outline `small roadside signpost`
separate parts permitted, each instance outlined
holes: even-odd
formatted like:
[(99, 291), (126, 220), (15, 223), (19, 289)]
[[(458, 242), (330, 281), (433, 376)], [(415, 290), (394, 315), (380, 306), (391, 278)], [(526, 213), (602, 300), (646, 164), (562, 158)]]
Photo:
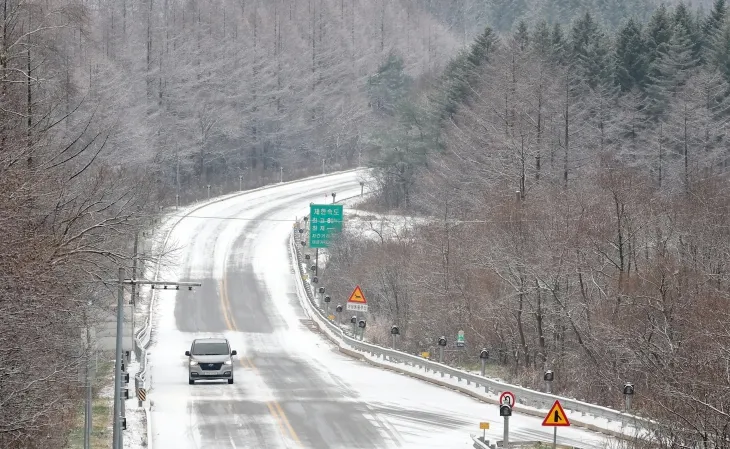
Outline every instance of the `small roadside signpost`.
[(503, 446), (502, 444), (503, 449), (509, 449), (509, 418), (512, 413), (512, 408), (510, 405), (502, 404), (500, 406), (500, 416), (504, 417), (503, 436)]
[(486, 430), (489, 430), (490, 426), (490, 423), (488, 422), (480, 422), (480, 430), (483, 430), (483, 435), (482, 442), (486, 442)]
[(368, 312), (368, 307), (366, 299), (359, 285), (357, 285), (347, 301), (346, 310), (349, 310), (359, 312)]
[(509, 417), (511, 416), (512, 412), (516, 399), (514, 393), (506, 391), (501, 393), (499, 398), (500, 406), (500, 414), (504, 419), (503, 447), (507, 448), (509, 444)]
[(557, 443), (557, 427), (565, 427), (570, 426), (570, 423), (565, 412), (560, 403), (557, 399), (548, 413), (545, 417), (542, 423), (542, 426), (551, 426), (554, 428), (553, 443), (552, 448), (556, 449)]

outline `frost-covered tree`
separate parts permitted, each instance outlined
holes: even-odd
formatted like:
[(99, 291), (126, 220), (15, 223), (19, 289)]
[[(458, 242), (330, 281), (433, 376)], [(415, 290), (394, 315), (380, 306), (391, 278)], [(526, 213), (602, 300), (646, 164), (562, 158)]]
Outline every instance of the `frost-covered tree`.
[(623, 92), (627, 92), (643, 85), (647, 70), (647, 48), (641, 25), (632, 18), (618, 31), (615, 48), (616, 72), (616, 80)]

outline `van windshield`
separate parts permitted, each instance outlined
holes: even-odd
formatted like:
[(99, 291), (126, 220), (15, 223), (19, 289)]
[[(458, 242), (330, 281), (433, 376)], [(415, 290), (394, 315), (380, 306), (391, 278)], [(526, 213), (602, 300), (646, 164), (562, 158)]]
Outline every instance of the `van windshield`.
[(203, 342), (199, 342), (194, 344), (192, 355), (228, 355), (228, 347), (226, 343), (217, 343)]

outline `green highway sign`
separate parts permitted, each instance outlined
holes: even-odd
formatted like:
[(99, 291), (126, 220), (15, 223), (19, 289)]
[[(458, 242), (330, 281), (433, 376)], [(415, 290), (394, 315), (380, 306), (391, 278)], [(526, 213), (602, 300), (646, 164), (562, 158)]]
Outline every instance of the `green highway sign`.
[(456, 345), (457, 347), (461, 347), (465, 346), (464, 330), (460, 330), (457, 335), (457, 340)]
[(332, 235), (337, 232), (341, 232), (343, 219), (343, 205), (329, 204), (312, 204), (310, 207), (310, 215), (309, 246), (312, 248), (327, 248)]

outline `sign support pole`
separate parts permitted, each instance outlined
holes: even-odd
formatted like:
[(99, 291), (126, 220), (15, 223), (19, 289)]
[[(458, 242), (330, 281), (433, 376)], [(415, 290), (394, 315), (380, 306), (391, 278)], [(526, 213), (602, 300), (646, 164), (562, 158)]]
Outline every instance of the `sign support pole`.
[(503, 447), (504, 449), (508, 449), (509, 447), (509, 416), (504, 416), (504, 424), (503, 443)]
[(319, 248), (316, 248), (315, 257), (315, 276), (318, 276), (318, 258)]
[(556, 449), (557, 435), (557, 427), (554, 427), (554, 431), (553, 440), (552, 449)]

